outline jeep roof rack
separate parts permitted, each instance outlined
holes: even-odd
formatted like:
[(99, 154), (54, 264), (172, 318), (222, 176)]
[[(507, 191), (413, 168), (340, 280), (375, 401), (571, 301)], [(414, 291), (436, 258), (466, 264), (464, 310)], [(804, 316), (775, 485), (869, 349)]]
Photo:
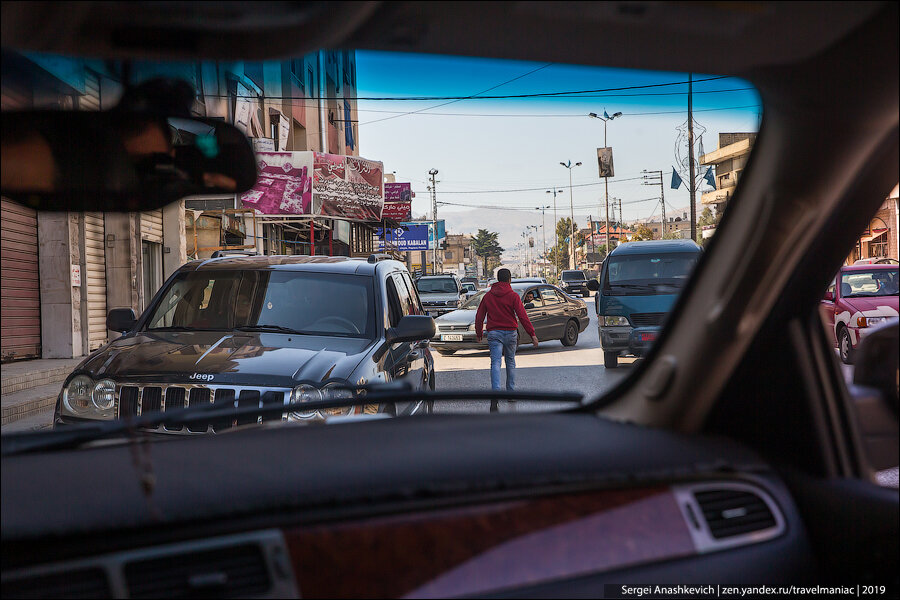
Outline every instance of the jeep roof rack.
[(257, 256), (259, 255), (257, 251), (239, 250), (217, 250), (212, 253), (211, 258), (218, 258), (232, 256)]
[(385, 253), (372, 253), (367, 259), (367, 263), (373, 264), (383, 260), (395, 260), (393, 256)]

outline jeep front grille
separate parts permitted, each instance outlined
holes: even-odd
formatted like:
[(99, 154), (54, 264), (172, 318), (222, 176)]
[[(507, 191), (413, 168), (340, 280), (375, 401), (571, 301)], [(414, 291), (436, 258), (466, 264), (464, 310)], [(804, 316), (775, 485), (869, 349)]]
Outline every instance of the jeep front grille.
[[(135, 417), (153, 413), (211, 404), (225, 408), (259, 407), (288, 403), (290, 399), (290, 388), (269, 388), (188, 384), (119, 384), (117, 388), (117, 414), (118, 418)], [(186, 427), (161, 425), (153, 430), (163, 432), (204, 433), (221, 431), (235, 426), (286, 419), (286, 413), (281, 415), (262, 417), (257, 416), (221, 417), (208, 422), (192, 423)]]

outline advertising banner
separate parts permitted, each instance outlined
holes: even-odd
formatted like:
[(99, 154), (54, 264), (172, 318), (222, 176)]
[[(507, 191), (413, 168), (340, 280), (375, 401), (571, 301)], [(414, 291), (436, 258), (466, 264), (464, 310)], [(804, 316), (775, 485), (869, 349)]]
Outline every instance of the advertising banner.
[(332, 216), (365, 221), (381, 221), (384, 200), (383, 163), (350, 156), (334, 155), (315, 152), (313, 170), (313, 208), (315, 215)]
[(259, 175), (256, 185), (240, 197), (244, 207), (255, 209), (264, 214), (309, 215), (333, 217), (351, 220), (380, 221), (384, 203), (383, 167), (382, 162), (371, 161), (357, 157), (325, 154), (314, 152), (261, 152), (256, 152)]
[(257, 182), (252, 189), (242, 194), (241, 198), (244, 208), (253, 208), (264, 214), (276, 214), (307, 215), (312, 214), (312, 194), (313, 152), (256, 152), (259, 174)]
[(613, 155), (611, 147), (597, 148), (599, 172), (599, 177), (603, 178), (614, 177)]
[(411, 183), (385, 183), (385, 202), (407, 202), (411, 201)]
[(384, 207), (382, 215), (382, 219), (389, 219), (397, 221), (405, 221), (410, 219), (411, 215), (411, 201), (399, 202), (389, 202), (385, 201)]
[(400, 251), (411, 251), (424, 250), (428, 249), (428, 236), (429, 224), (425, 223), (420, 223), (416, 224), (410, 224), (394, 229), (384, 229), (380, 228), (376, 229), (376, 249), (383, 251), (385, 248), (385, 240), (391, 248)]

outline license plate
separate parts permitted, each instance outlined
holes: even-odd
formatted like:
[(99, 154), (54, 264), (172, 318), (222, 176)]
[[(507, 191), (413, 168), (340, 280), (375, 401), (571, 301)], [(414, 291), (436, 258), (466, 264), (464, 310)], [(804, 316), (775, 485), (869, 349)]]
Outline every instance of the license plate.
[(641, 333), (641, 341), (654, 341), (658, 338), (656, 333)]
[(463, 340), (463, 336), (460, 334), (445, 334), (441, 336), (441, 341), (453, 341), (460, 342)]

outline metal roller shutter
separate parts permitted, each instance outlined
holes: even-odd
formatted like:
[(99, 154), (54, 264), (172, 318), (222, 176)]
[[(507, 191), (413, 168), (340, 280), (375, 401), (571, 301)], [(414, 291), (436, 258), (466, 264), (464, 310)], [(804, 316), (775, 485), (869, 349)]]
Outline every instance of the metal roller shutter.
[(84, 213), (85, 247), (85, 281), (87, 300), (88, 330), (88, 340), (89, 350), (93, 351), (107, 342), (106, 317), (107, 310), (106, 301), (105, 239), (104, 218), (103, 213), (97, 212)]
[(150, 211), (141, 212), (140, 216), (141, 238), (143, 240), (162, 244), (163, 240), (163, 226), (162, 209)]
[(40, 296), (37, 225), (36, 211), (2, 198), (0, 202), (0, 241), (0, 313), (0, 357), (3, 361), (27, 358), (39, 357), (41, 352)]

